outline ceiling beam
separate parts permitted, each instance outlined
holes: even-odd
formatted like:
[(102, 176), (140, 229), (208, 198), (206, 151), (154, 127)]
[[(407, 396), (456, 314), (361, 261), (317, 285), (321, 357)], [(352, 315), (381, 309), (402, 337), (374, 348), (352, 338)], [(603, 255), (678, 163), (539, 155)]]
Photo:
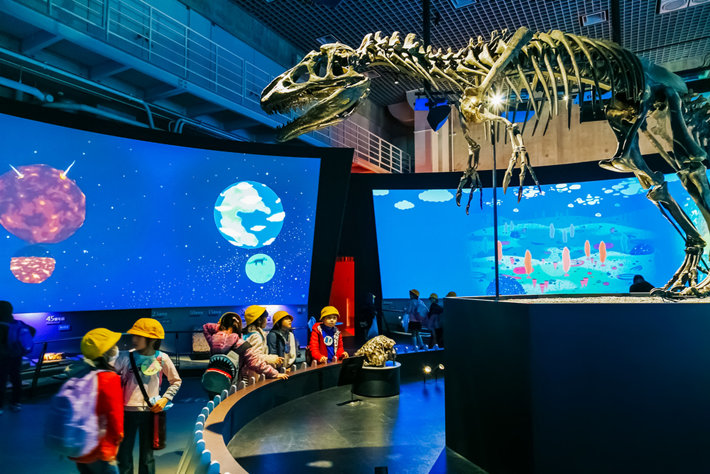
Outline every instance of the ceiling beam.
[(197, 117), (203, 115), (208, 115), (217, 112), (222, 111), (228, 109), (223, 105), (217, 104), (210, 102), (204, 102), (204, 103), (188, 107), (186, 110), (186, 115), (191, 118)]
[(611, 40), (618, 44), (622, 47), (621, 22), (620, 0), (610, 0), (610, 18)]
[(37, 32), (22, 39), (21, 46), (21, 52), (26, 55), (33, 55), (45, 48), (46, 48), (62, 40), (61, 37), (43, 30)]
[(167, 84), (163, 84), (145, 90), (144, 100), (148, 102), (154, 102), (158, 100), (166, 99), (185, 92), (185, 89)]
[(130, 66), (116, 62), (116, 61), (109, 60), (94, 66), (89, 69), (89, 75), (90, 79), (95, 80), (100, 80), (118, 74), (127, 70), (131, 69)]
[(260, 123), (250, 118), (246, 117), (240, 117), (232, 120), (226, 121), (222, 123), (224, 130), (229, 131), (248, 129), (256, 125), (260, 125)]

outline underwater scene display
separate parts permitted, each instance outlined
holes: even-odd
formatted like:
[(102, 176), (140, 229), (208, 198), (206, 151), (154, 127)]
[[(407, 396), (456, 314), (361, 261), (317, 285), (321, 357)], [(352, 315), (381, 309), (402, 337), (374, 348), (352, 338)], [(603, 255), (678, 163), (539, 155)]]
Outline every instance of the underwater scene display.
[[(432, 292), (439, 294), (455, 291), (459, 296), (490, 295), (495, 293), (494, 257), (499, 261), (501, 295), (529, 294), (612, 293), (627, 293), (635, 275), (640, 274), (655, 287), (664, 286), (684, 260), (684, 239), (645, 196), (646, 192), (634, 177), (609, 180), (559, 184), (525, 188), (523, 199), (519, 203), (515, 192), (504, 193), (498, 188), (498, 241), (494, 240), (493, 226), (492, 189), (484, 189), (482, 208), (478, 196), (474, 194), (469, 216), (455, 204), (455, 190), (440, 189), (396, 190), (373, 190), (383, 298), (406, 298), (410, 288), (417, 288), (424, 298)], [(675, 175), (666, 175), (671, 193), (708, 241), (708, 229), (697, 208)]]

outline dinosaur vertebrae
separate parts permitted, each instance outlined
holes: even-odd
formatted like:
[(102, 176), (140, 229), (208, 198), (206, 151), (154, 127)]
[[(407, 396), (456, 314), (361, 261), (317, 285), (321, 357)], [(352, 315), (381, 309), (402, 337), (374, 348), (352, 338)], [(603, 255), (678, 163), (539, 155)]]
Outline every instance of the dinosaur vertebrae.
[[(479, 36), (475, 42), (472, 38), (467, 46), (455, 52), (450, 47), (445, 51), (430, 47), (424, 48), (415, 34), (407, 34), (403, 41), (397, 31), (387, 38), (379, 32), (367, 35), (357, 51), (359, 59), (368, 66), (384, 65), (392, 67), (401, 73), (427, 79), (434, 89), (441, 91), (461, 91), (469, 87), (478, 88), (485, 84), (513, 91), (518, 102), (533, 97), (549, 103), (553, 112), (558, 112), (558, 94), (562, 93), (571, 101), (576, 94), (583, 94), (585, 90), (593, 90), (592, 101), (600, 100), (602, 92), (612, 91), (612, 101), (621, 96), (627, 101), (637, 102), (645, 87), (643, 69), (639, 60), (635, 55), (612, 42), (592, 39), (555, 30), (548, 33), (522, 34), (528, 30), (522, 27), (514, 36), (505, 31), (492, 33), (490, 40), (485, 41)], [(500, 58), (512, 49), (513, 55), (502, 70), (495, 70)], [(523, 39), (523, 44), (514, 44), (517, 36)], [(533, 102), (533, 106), (537, 111), (537, 104)]]

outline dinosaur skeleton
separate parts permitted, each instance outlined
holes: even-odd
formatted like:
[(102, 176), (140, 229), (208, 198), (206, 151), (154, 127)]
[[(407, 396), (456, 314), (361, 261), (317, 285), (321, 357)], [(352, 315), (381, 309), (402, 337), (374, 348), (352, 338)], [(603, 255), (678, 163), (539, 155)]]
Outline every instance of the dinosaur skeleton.
[[(268, 113), (286, 112), (295, 109), (305, 109), (302, 114), (278, 130), (278, 138), (283, 141), (340, 122), (350, 115), (369, 93), (370, 80), (364, 73), (374, 67), (385, 67), (428, 83), (434, 93), (446, 93), (457, 110), (469, 150), (468, 165), (457, 188), (456, 201), (459, 206), (464, 189), (471, 188), (466, 209), (467, 214), (474, 191), (483, 188), (478, 172), (480, 146), (468, 131), (473, 124), (484, 124), (488, 129), (504, 127), (506, 141), (510, 141), (513, 150), (503, 180), (504, 191), (509, 185), (515, 168), (519, 167), (519, 201), (527, 174), (539, 186), (523, 141), (523, 133), (531, 111), (535, 112), (534, 132), (545, 116), (545, 132), (551, 118), (566, 109), (568, 128), (571, 123), (572, 100), (577, 96), (581, 105), (586, 93), (591, 96), (592, 110), (601, 111), (616, 135), (618, 146), (613, 157), (600, 161), (600, 167), (617, 172), (633, 173), (648, 192), (647, 196), (685, 238), (685, 258), (677, 271), (663, 288), (654, 291), (659, 295), (710, 296), (710, 275), (699, 283), (698, 274), (706, 244), (691, 220), (670, 194), (662, 172), (650, 169), (639, 151), (639, 133), (643, 133), (677, 174), (706, 221), (710, 224), (710, 188), (704, 163), (710, 135), (710, 103), (689, 93), (686, 86), (678, 76), (629, 52), (613, 42), (565, 33), (558, 30), (534, 33), (523, 27), (513, 34), (493, 32), (489, 41), (479, 37), (458, 51), (424, 48), (415, 34), (384, 36), (380, 33), (368, 34), (357, 49), (339, 43), (323, 45), (320, 50), (308, 53), (301, 62), (275, 79), (262, 93), (261, 106)], [(526, 108), (522, 128), (508, 119), (511, 111), (518, 111)], [(666, 152), (663, 143), (671, 144), (672, 153)]]

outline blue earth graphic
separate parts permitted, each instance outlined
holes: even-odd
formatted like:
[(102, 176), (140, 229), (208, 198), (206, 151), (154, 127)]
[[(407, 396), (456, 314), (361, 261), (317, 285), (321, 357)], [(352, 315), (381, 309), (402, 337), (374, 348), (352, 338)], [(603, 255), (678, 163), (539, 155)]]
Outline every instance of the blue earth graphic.
[(273, 190), (264, 184), (252, 181), (242, 181), (233, 184), (224, 189), (217, 198), (214, 209), (214, 217), (216, 226), (221, 235), (231, 244), (242, 248), (253, 249), (271, 245), (282, 230), (285, 214), (280, 198)]
[(249, 258), (245, 266), (246, 273), (249, 279), (255, 283), (262, 284), (271, 280), (275, 274), (276, 269), (274, 260), (266, 254), (256, 254)]

